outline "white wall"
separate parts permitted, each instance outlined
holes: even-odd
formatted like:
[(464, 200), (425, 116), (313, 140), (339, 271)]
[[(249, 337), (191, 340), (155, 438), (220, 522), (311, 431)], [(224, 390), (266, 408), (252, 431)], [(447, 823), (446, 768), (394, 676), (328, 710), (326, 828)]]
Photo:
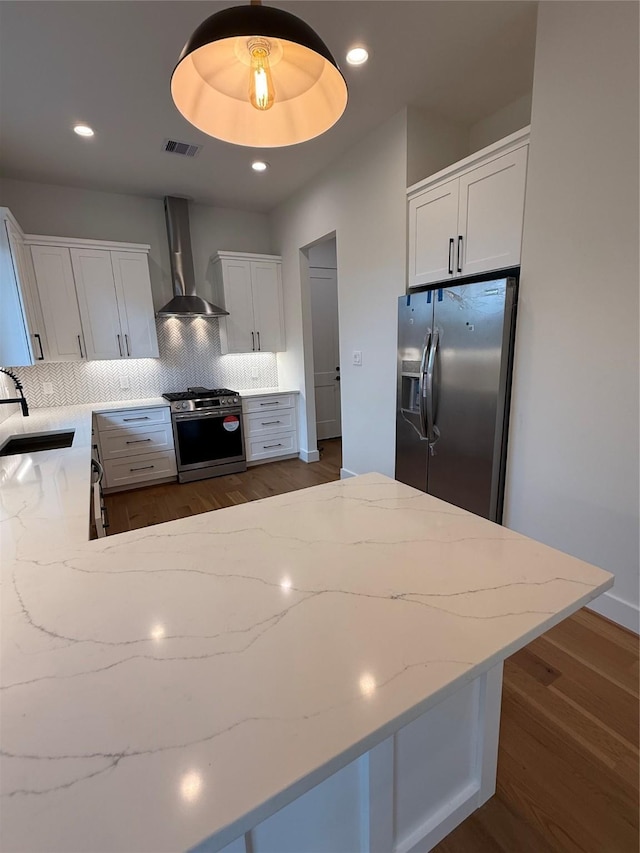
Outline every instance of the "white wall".
[(469, 133), (469, 155), (513, 133), (530, 124), (531, 116), (532, 94), (527, 93), (471, 126)]
[[(304, 349), (309, 347), (311, 318), (306, 259), (300, 250), (334, 231), (336, 235), (341, 349), (343, 453), (343, 468), (358, 473), (376, 470), (393, 476), (394, 468), (397, 297), (405, 291), (406, 235), (406, 111), (401, 111), (273, 213), (274, 247), (282, 255), (287, 351), (277, 356), (280, 382), (302, 389), (301, 438), (303, 450), (315, 450), (315, 409), (310, 357), (304, 370)], [(352, 350), (363, 351), (363, 367), (352, 366)]]
[(412, 107), (407, 108), (407, 187), (464, 158), (469, 154), (469, 128), (465, 125), (449, 121), (427, 111)]
[(511, 527), (616, 573), (613, 593), (601, 597), (595, 606), (604, 614), (638, 630), (639, 529), (638, 524), (638, 364), (638, 5), (624, 2), (542, 2), (539, 10), (532, 115), (532, 130), (524, 229), (524, 239), (507, 488), (506, 523)]
[[(154, 306), (157, 310), (170, 299), (172, 294), (167, 237), (162, 199), (88, 190), (0, 178), (0, 205), (8, 207), (26, 232), (50, 235), (144, 243), (151, 244), (150, 265)], [(195, 270), (201, 295), (209, 299), (212, 295), (211, 286), (207, 278), (209, 256), (219, 250), (272, 252), (268, 217), (264, 214), (195, 204), (190, 207), (190, 220)]]

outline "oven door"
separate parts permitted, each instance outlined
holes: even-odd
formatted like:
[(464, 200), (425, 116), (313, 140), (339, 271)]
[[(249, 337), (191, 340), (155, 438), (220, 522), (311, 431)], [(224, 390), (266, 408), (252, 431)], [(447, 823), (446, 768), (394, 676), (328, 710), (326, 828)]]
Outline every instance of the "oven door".
[(178, 471), (191, 470), (245, 460), (241, 409), (236, 409), (211, 412), (192, 412), (172, 416)]

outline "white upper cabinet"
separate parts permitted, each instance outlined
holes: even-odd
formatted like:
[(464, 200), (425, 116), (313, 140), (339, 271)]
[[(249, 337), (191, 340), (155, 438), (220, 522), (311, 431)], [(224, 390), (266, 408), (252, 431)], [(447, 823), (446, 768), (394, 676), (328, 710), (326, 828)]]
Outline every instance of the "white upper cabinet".
[(24, 234), (8, 209), (4, 208), (0, 211), (0, 301), (2, 308), (0, 312), (0, 364), (8, 366), (30, 365), (45, 359), (47, 344), (42, 313), (35, 283), (35, 278), (29, 250), (24, 241)]
[(135, 252), (112, 251), (111, 256), (121, 328), (123, 330), (126, 356), (133, 358), (159, 357), (147, 253)]
[(71, 258), (86, 349), (86, 357), (90, 360), (101, 360), (124, 358), (124, 338), (121, 330), (110, 251), (86, 249), (70, 249)]
[(409, 288), (463, 276), (474, 275), (519, 265), (520, 261), (528, 152), (529, 127), (500, 141), (408, 189), (409, 252), (408, 277)]
[(155, 357), (159, 355), (157, 341), (147, 254), (148, 247), (135, 244), (117, 244), (95, 241), (29, 236), (38, 289), (44, 310), (48, 347), (48, 360), (59, 361), (80, 359), (97, 360)]
[(85, 352), (74, 278), (69, 249), (64, 247), (52, 245), (32, 245), (31, 250), (38, 292), (43, 311), (48, 347), (47, 360), (56, 362), (80, 360), (84, 358)]
[(220, 318), (220, 328), (221, 348), (223, 353), (276, 352), (285, 350), (281, 271), (281, 258), (277, 256), (242, 253), (219, 252), (213, 259), (214, 281), (214, 301), (229, 312), (229, 316)]

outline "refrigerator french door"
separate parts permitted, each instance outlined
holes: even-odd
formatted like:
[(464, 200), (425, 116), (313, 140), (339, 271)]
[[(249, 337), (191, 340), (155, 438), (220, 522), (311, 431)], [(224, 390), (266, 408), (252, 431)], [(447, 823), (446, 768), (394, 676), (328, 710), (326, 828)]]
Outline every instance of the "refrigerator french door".
[(499, 523), (502, 519), (509, 405), (518, 282), (513, 277), (498, 280), (467, 283), (410, 294), (399, 299), (398, 387), (396, 447), (396, 479), (462, 508)]

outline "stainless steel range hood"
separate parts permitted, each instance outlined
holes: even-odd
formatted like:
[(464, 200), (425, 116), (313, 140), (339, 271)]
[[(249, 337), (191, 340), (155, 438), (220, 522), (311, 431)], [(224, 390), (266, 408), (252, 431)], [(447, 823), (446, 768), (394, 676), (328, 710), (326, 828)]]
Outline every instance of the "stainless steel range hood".
[(164, 202), (170, 254), (170, 262), (174, 293), (174, 297), (161, 309), (157, 312), (157, 316), (202, 316), (207, 317), (226, 316), (229, 312), (209, 302), (196, 294), (196, 287), (189, 224), (188, 203), (186, 199), (174, 197), (165, 197)]

